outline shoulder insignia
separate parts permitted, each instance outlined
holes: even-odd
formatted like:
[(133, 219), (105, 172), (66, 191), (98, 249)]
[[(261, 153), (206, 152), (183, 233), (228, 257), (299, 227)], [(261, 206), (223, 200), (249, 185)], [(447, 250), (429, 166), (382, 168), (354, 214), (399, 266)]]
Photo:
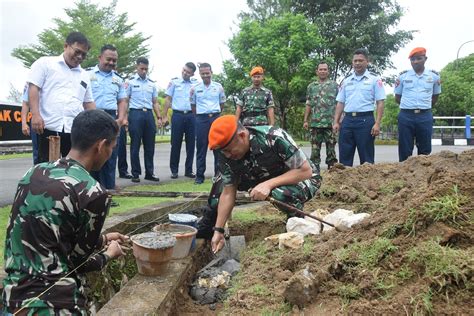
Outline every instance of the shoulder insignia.
[(113, 70), (113, 73), (122, 79), (126, 79), (120, 75), (117, 71)]
[(154, 83), (156, 81), (149, 78), (148, 79), (149, 81)]
[(174, 77), (170, 80), (174, 80), (178, 79), (178, 77)]
[(434, 70), (429, 70), (432, 72), (437, 75), (439, 75), (439, 72), (438, 72)]
[(94, 69), (94, 67), (89, 67), (85, 69), (86, 71), (90, 71)]
[(191, 78), (190, 80), (193, 84), (194, 83), (199, 81), (195, 78)]
[(404, 74), (408, 72), (408, 70), (405, 70), (399, 73), (399, 75), (400, 75)]

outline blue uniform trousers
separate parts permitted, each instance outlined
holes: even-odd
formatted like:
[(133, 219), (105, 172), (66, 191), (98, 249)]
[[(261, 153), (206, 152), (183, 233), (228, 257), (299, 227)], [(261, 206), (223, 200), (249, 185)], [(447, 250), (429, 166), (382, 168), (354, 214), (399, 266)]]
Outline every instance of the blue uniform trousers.
[[(99, 171), (92, 171), (91, 174), (94, 178), (108, 190), (115, 188), (116, 168), (117, 160), (117, 145), (113, 150), (111, 155), (109, 159), (107, 160)], [(117, 118), (115, 110), (104, 110), (115, 119)]]
[(129, 134), (131, 139), (130, 148), (131, 174), (136, 179), (141, 173), (141, 168), (139, 156), (140, 145), (143, 142), (145, 168), (145, 177), (149, 177), (154, 175), (154, 160), (156, 126), (152, 110), (143, 111), (141, 110), (130, 109), (129, 116)]
[(192, 174), (193, 170), (193, 165), (195, 145), (195, 116), (191, 111), (184, 113), (178, 111), (174, 111), (171, 120), (171, 142), (170, 165), (171, 174), (178, 173), (183, 134), (185, 138), (186, 148), (185, 174)]
[(431, 110), (423, 110), (416, 114), (414, 110), (407, 110), (401, 109), (401, 110), (398, 116), (398, 143), (399, 161), (402, 162), (412, 155), (415, 142), (416, 142), (417, 152), (418, 155), (429, 155), (432, 149), (431, 144), (433, 125), (433, 118)]
[[(206, 158), (208, 147), (208, 136), (211, 125), (213, 121), (219, 117), (220, 113), (215, 113), (211, 114), (196, 114), (196, 149), (197, 147), (196, 156), (196, 182), (204, 181), (204, 175), (206, 168)], [(213, 150), (214, 158), (214, 174), (218, 174), (218, 159), (217, 152)]]
[(30, 135), (32, 140), (32, 148), (33, 160), (33, 164), (35, 165), (39, 163), (38, 148), (38, 134), (30, 127), (29, 126), (30, 131)]
[(357, 116), (345, 115), (339, 133), (339, 159), (342, 164), (346, 166), (353, 166), (353, 161), (356, 147), (359, 155), (360, 165), (366, 162), (370, 163), (374, 163), (374, 138), (371, 134), (371, 130), (375, 122), (373, 114), (366, 116)]
[(127, 154), (126, 146), (127, 144), (127, 133), (125, 127), (121, 127), (118, 141), (117, 145), (118, 149), (117, 148), (118, 154), (118, 168), (119, 174), (120, 176), (124, 176), (129, 173), (128, 172), (128, 165), (126, 156)]

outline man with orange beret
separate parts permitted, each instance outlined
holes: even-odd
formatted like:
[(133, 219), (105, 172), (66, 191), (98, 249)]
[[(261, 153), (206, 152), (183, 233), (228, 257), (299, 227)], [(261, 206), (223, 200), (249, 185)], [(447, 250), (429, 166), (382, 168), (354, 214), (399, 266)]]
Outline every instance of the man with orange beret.
[(274, 105), (272, 93), (269, 89), (263, 87), (262, 83), (264, 79), (264, 71), (262, 67), (256, 65), (250, 72), (250, 76), (252, 80), (252, 86), (245, 88), (238, 99), (236, 113), (237, 118), (241, 121), (244, 126), (269, 125), (274, 125), (275, 121), (274, 112)]
[[(217, 253), (224, 245), (223, 228), (233, 209), (237, 190), (244, 191), (250, 191), (250, 197), (254, 200), (264, 200), (269, 196), (298, 208), (302, 209), (304, 203), (312, 198), (320, 186), (321, 177), (316, 167), (298, 147), (290, 135), (282, 129), (270, 126), (263, 126), (245, 127), (232, 115), (226, 115), (214, 120), (209, 133), (209, 148), (218, 152), (221, 177), (215, 185), (220, 187), (221, 191), (213, 195), (218, 199), (217, 214), (212, 241), (212, 250)], [(295, 215), (291, 211), (281, 208), (290, 217)]]
[(409, 53), (409, 58), (413, 69), (404, 71), (400, 75), (396, 81), (395, 90), (395, 100), (400, 106), (400, 112), (398, 118), (398, 132), (399, 140), (398, 144), (399, 160), (401, 162), (407, 159), (413, 152), (414, 144), (416, 143), (418, 155), (429, 155), (431, 152), (431, 143), (433, 124), (432, 106), (436, 103), (441, 92), (440, 77), (438, 73), (432, 70), (425, 69), (426, 55), (426, 49), (422, 47), (416, 47)]

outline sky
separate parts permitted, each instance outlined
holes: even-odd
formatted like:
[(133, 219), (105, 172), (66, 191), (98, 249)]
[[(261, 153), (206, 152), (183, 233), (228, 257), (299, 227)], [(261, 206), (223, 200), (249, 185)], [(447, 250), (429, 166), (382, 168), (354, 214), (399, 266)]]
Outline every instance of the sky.
[[(220, 73), (222, 69), (222, 61), (232, 57), (225, 43), (238, 31), (238, 13), (247, 10), (246, 0), (207, 0), (203, 1), (183, 0), (164, 1), (128, 0), (118, 0), (117, 13), (128, 12), (129, 22), (136, 22), (135, 30), (143, 32), (144, 36), (153, 35), (148, 42), (151, 49), (149, 58), (151, 72), (150, 77), (155, 80), (160, 88), (166, 88), (170, 79), (180, 75), (181, 68), (186, 61), (208, 62), (212, 65), (214, 73)], [(386, 75), (397, 73), (411, 67), (407, 57), (412, 48), (422, 46), (427, 49), (428, 60), (425, 66), (429, 69), (440, 70), (447, 64), (456, 58), (459, 47), (465, 42), (474, 39), (474, 19), (472, 15), (474, 4), (471, 0), (452, 0), (448, 3), (429, 0), (398, 0), (399, 4), (406, 9), (398, 28), (406, 30), (417, 30), (414, 39), (392, 57), (396, 69), (387, 71)], [(73, 0), (0, 0), (0, 100), (6, 100), (12, 83), (16, 89), (22, 89), (28, 74), (28, 69), (24, 68), (21, 62), (11, 56), (12, 49), (22, 45), (37, 44), (37, 35), (44, 30), (55, 26), (54, 18), (67, 19), (64, 9), (75, 7)], [(474, 52), (474, 41), (463, 46), (458, 54), (460, 58)], [(95, 3), (111, 3), (106, 1), (91, 0)], [(386, 93), (393, 92), (389, 86)]]

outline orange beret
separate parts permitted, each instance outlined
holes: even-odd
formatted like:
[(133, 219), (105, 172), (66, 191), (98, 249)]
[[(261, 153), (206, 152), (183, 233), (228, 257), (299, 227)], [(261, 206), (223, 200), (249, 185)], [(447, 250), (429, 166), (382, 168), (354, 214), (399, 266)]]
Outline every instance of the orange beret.
[(409, 57), (410, 58), (414, 56), (415, 55), (419, 54), (423, 55), (426, 54), (426, 49), (422, 47), (417, 47), (415, 48), (410, 52)]
[(251, 78), (253, 75), (259, 74), (263, 75), (264, 73), (264, 71), (262, 67), (261, 66), (257, 66), (251, 69), (250, 73)]
[(235, 115), (225, 115), (221, 116), (214, 121), (211, 126), (208, 137), (209, 143), (209, 149), (213, 150), (225, 148), (232, 140), (237, 131), (237, 119)]

